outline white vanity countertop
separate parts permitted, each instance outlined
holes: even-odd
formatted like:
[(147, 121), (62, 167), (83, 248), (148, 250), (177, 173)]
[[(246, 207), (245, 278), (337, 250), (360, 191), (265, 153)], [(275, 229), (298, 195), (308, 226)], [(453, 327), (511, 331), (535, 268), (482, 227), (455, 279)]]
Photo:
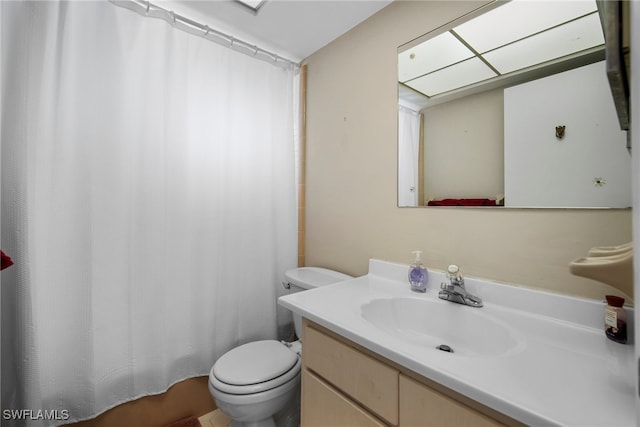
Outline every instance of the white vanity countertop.
[[(571, 297), (465, 277), (466, 289), (483, 300), (484, 308), (474, 308), (438, 299), (439, 284), (446, 280), (443, 272), (429, 271), (428, 291), (422, 294), (410, 291), (407, 279), (408, 266), (371, 259), (367, 275), (343, 282), (281, 297), (279, 304), (409, 369), (526, 424), (536, 426), (635, 426), (634, 346), (630, 344), (622, 345), (607, 339), (603, 330), (605, 302)], [(390, 298), (426, 299), (451, 306), (452, 313), (462, 313), (458, 310), (478, 310), (507, 327), (517, 339), (518, 345), (500, 355), (471, 355), (459, 352), (447, 353), (379, 327), (362, 317), (362, 306), (374, 300)], [(633, 338), (633, 312), (628, 310), (629, 338)]]

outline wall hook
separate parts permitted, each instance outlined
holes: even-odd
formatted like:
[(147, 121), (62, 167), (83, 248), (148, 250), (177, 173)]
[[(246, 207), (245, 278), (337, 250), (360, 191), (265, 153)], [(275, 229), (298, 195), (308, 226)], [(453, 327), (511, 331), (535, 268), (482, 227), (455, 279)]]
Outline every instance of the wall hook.
[(565, 131), (566, 127), (565, 125), (560, 125), (562, 126), (556, 126), (555, 129), (555, 134), (557, 139), (563, 139), (565, 135)]

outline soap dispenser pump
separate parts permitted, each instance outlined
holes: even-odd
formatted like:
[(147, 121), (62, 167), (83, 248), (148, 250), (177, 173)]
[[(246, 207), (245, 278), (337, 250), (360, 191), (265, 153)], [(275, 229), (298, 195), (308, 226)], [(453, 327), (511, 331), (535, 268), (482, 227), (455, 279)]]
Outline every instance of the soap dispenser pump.
[(423, 266), (421, 258), (421, 251), (414, 251), (411, 253), (415, 254), (415, 260), (410, 266), (408, 276), (409, 281), (411, 286), (411, 290), (418, 292), (426, 292), (426, 290), (428, 279), (428, 273), (425, 267)]

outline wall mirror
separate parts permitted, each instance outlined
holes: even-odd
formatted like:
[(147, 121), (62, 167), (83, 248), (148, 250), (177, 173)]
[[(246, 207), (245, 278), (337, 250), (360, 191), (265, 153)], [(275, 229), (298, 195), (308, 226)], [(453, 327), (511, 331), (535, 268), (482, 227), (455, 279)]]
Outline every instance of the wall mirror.
[(631, 158), (626, 146), (627, 136), (620, 128), (605, 65), (605, 42), (600, 15), (595, 0), (540, 2), (513, 0), (508, 2), (496, 1), (400, 47), (398, 53), (398, 206), (403, 207), (432, 206), (489, 206), (521, 208), (627, 208), (631, 206)]

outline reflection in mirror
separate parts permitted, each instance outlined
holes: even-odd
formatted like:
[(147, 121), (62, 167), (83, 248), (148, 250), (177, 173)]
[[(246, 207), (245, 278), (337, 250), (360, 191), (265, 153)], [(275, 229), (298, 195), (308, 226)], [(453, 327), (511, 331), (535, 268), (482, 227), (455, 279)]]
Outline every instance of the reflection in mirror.
[(451, 23), (450, 27), (424, 36), (399, 48), (398, 179), (398, 206), (470, 206), (624, 208), (631, 206), (630, 159), (625, 147), (626, 135), (619, 127), (604, 67), (604, 41), (595, 1), (530, 2), (515, 0), (505, 4), (497, 3)]

